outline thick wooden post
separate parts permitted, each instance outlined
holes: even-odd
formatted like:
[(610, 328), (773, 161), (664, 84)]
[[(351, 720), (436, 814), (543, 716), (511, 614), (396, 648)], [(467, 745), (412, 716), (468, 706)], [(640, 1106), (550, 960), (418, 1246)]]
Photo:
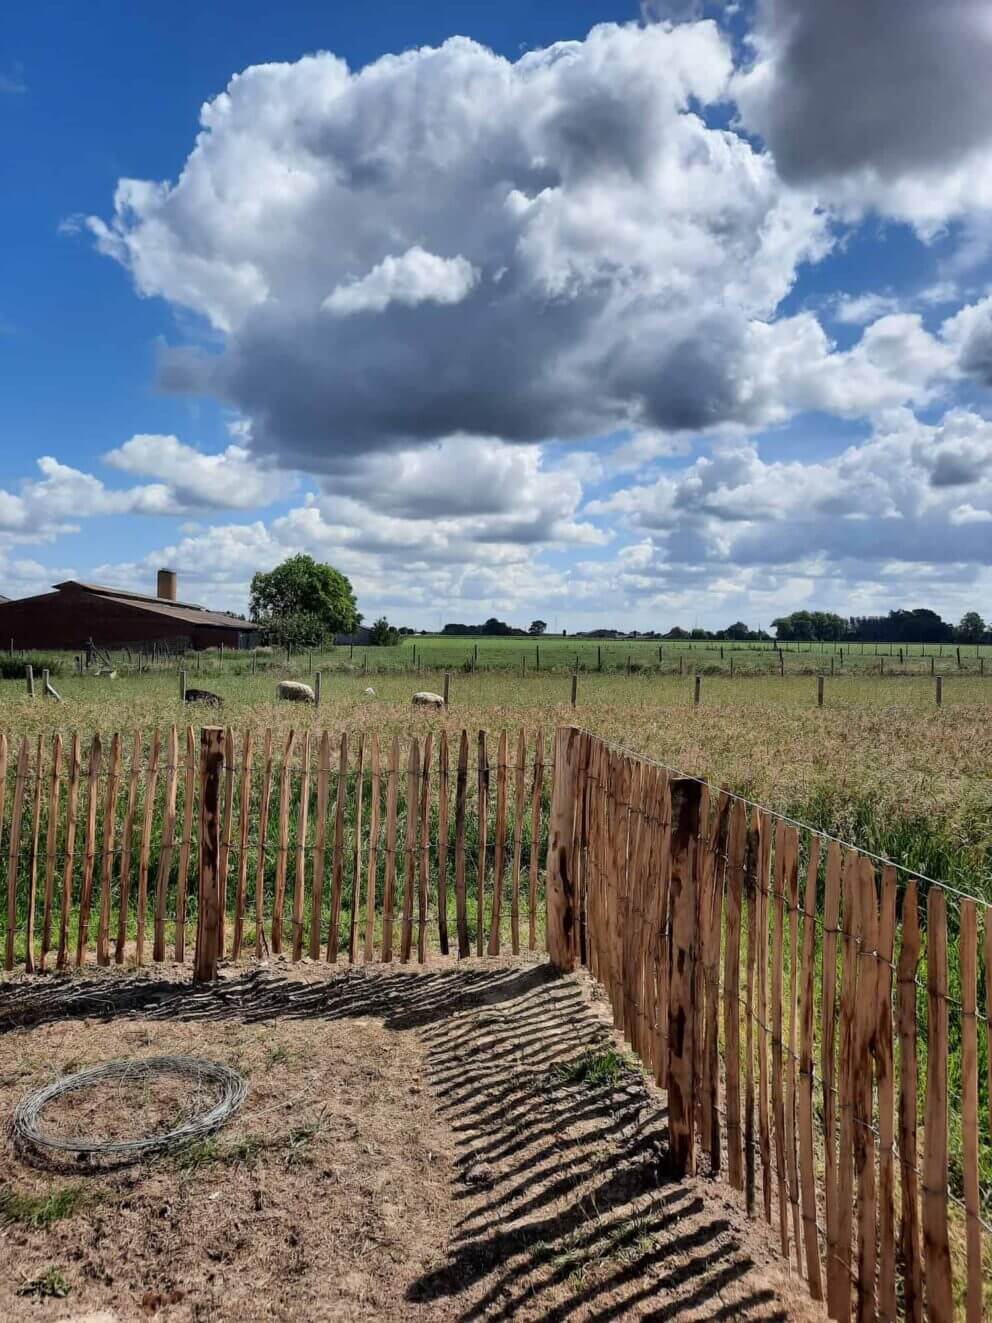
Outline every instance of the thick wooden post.
[(187, 678), (187, 673), (185, 669), (181, 669), (179, 672), (180, 688), (180, 702), (186, 702)]
[(27, 664), (25, 669), (26, 683), (26, 690), (29, 697), (34, 698), (35, 694), (33, 667), (31, 664)]
[(701, 676), (696, 675), (694, 679), (694, 706), (699, 706), (701, 698)]
[(817, 705), (822, 708), (824, 704), (824, 678), (822, 675), (817, 677)]
[(575, 727), (561, 727), (555, 733), (555, 756), (549, 836), (547, 875), (548, 930), (547, 935), (549, 957), (553, 966), (563, 972), (571, 972), (575, 967), (577, 924), (577, 890), (573, 867), (575, 855), (573, 850), (581, 738), (581, 732)]
[(668, 1022), (668, 1090), (670, 1146), (669, 1163), (671, 1174), (678, 1178), (695, 1173), (695, 1150), (693, 1132), (696, 1092), (694, 1061), (695, 1011), (694, 999), (695, 967), (699, 939), (697, 883), (697, 855), (699, 843), (702, 784), (695, 779), (679, 778), (671, 782), (671, 849), (669, 895), (671, 922), (671, 947)]
[(574, 708), (577, 704), (577, 674), (573, 673), (571, 680), (571, 706)]
[(322, 680), (322, 673), (319, 669), (314, 676), (314, 703), (315, 707), (320, 705), (321, 700)]
[(449, 706), (450, 682), (450, 676), (446, 671), (443, 681), (443, 697), (445, 710), (447, 710)]
[(218, 956), (220, 952), (221, 909), (220, 892), (220, 789), (224, 758), (225, 733), (223, 727), (206, 727), (201, 731), (200, 760), (201, 799), (198, 910), (194, 973), (194, 981), (207, 982), (216, 980)]

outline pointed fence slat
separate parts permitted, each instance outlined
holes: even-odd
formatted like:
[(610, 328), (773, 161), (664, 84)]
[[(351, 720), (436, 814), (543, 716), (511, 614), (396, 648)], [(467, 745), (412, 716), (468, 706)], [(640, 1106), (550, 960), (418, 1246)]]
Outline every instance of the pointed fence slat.
[(305, 731), (303, 735), (301, 761), (300, 792), (299, 791), (293, 901), (293, 930), (292, 961), (297, 962), (302, 958), (304, 941), (304, 911), (306, 884), (307, 840), (309, 817), (310, 783), (310, 756), (311, 744), (309, 731)]
[(420, 742), (415, 738), (410, 743), (407, 766), (406, 825), (404, 848), (405, 869), (401, 935), (400, 960), (405, 963), (409, 961), (412, 948), (413, 904), (417, 859), (418, 793), (420, 782)]
[(232, 942), (232, 959), (237, 960), (241, 956), (244, 934), (244, 921), (247, 898), (247, 887), (249, 860), (252, 775), (252, 765), (254, 745), (253, 730), (247, 729), (243, 739), (239, 785), (239, 840), (237, 864), (238, 868), (235, 899), (234, 928)]
[(34, 777), (33, 809), (29, 866), (29, 882), (26, 921), (25, 962), (25, 971), (32, 974), (35, 970), (34, 947), (34, 919), (37, 902), (38, 852), (40, 829), (45, 741), (43, 735), (39, 735), (37, 741)]
[(139, 966), (143, 963), (145, 928), (147, 913), (147, 889), (150, 860), (151, 837), (154, 823), (155, 799), (159, 770), (160, 746), (160, 733), (156, 730), (153, 734), (145, 785), (145, 794), (140, 845), (137, 902), (137, 929), (136, 958)]
[[(80, 743), (78, 733), (73, 733), (70, 749), (65, 850), (65, 859), (62, 877), (62, 896), (59, 944), (57, 958), (57, 969), (65, 968), (68, 956), (68, 936), (72, 902), (80, 768)], [(12, 869), (8, 867), (8, 879), (12, 879)]]
[(369, 843), (366, 902), (366, 924), (363, 957), (366, 962), (372, 961), (374, 954), (379, 841), (380, 831), (381, 791), (380, 748), (378, 733), (373, 730), (370, 743), (370, 792)]
[(282, 943), (289, 846), (289, 825), (291, 806), (291, 785), (297, 733), (291, 729), (288, 734), (280, 770), (276, 854), (276, 870), (272, 914), (270, 924), (270, 941), (273, 954), (281, 953)]
[[(56, 733), (53, 744), (46, 828), (44, 898), (42, 938), (39, 969), (44, 973), (48, 955), (51, 949), (52, 925), (54, 905), (54, 885), (57, 857), (57, 845), (59, 822), (59, 810), (61, 793), (63, 744), (61, 733)], [(5, 736), (3, 740), (3, 751), (0, 755), (0, 779), (5, 780), (6, 771)], [(0, 822), (2, 819), (2, 795), (0, 795)]]
[(176, 889), (175, 958), (180, 962), (185, 959), (189, 864), (191, 851), (198, 772), (198, 756), (194, 731), (192, 725), (187, 725), (184, 782), (183, 818)]
[(263, 754), (263, 775), (259, 811), (259, 834), (257, 850), (255, 889), (255, 953), (258, 958), (262, 955), (265, 941), (264, 912), (265, 890), (266, 857), (273, 776), (273, 768), (272, 731), (267, 729), (265, 738)]
[(80, 968), (85, 962), (88, 948), (93, 881), (96, 857), (97, 824), (99, 801), (99, 780), (102, 764), (102, 741), (98, 733), (93, 736), (90, 758), (87, 785), (87, 816), (82, 887), (79, 909), (79, 922), (76, 949), (76, 966)]
[(456, 924), (459, 958), (465, 958), (470, 954), (470, 948), (467, 909), (466, 880), (466, 852), (465, 829), (467, 798), (468, 756), (468, 733), (463, 729), (460, 736), (456, 783), (455, 853)]
[(450, 796), (449, 783), (450, 774), (448, 737), (446, 730), (441, 730), (439, 740), (438, 785), (438, 828), (437, 832), (438, 852), (437, 875), (438, 919), (438, 936), (440, 953), (446, 957), (449, 953), (447, 874), (448, 842)]
[(100, 892), (100, 909), (97, 940), (97, 960), (102, 967), (110, 964), (109, 944), (113, 872), (116, 842), (117, 804), (122, 755), (120, 734), (116, 733), (112, 737), (110, 762), (105, 793), (103, 825), (103, 844)]
[(336, 964), (338, 953), (344, 865), (344, 839), (349, 757), (347, 733), (343, 732), (340, 743), (338, 774), (337, 778), (332, 875), (331, 912), (329, 922), (327, 949), (327, 960)]
[(476, 954), (481, 957), (485, 948), (485, 892), (488, 852), (489, 785), (490, 778), (486, 746), (486, 731), (479, 730), (478, 737), (477, 795), (478, 834), (476, 915)]
[(324, 730), (318, 746), (317, 805), (312, 883), (312, 899), (309, 944), (309, 955), (311, 960), (319, 960), (323, 928), (323, 904), (326, 862), (327, 818), (331, 754), (329, 733)]
[(538, 904), (538, 890), (544, 767), (544, 735), (543, 728), (539, 727), (535, 738), (535, 753), (531, 803), (531, 836), (529, 870), (529, 931), (528, 942), (530, 951), (536, 948), (536, 927)]
[(388, 964), (392, 959), (392, 949), (395, 908), (398, 783), (400, 750), (398, 737), (394, 737), (391, 745), (387, 779), (386, 853), (385, 866), (383, 916), (382, 960)]
[(156, 882), (155, 921), (154, 929), (153, 958), (157, 962), (165, 959), (166, 916), (168, 893), (174, 843), (177, 807), (178, 771), (178, 728), (173, 724), (170, 730), (167, 754), (166, 776), (165, 811), (162, 838), (162, 844)]
[(417, 942), (418, 962), (423, 964), (427, 957), (428, 911), (428, 898), (430, 877), (430, 778), (433, 753), (433, 734), (428, 732), (424, 741), (419, 799), (419, 844), (418, 927)]

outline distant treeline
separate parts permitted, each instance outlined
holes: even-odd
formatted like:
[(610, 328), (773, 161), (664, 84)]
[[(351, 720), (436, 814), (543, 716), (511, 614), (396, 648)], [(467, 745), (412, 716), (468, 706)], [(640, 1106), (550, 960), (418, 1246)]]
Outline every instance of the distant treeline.
[(892, 610), (885, 616), (843, 617), (834, 613), (799, 611), (772, 621), (778, 641), (821, 641), (906, 644), (951, 642), (980, 643), (988, 637), (988, 629), (984, 620), (977, 612), (967, 612), (956, 626), (943, 620), (935, 611), (920, 608), (911, 610)]

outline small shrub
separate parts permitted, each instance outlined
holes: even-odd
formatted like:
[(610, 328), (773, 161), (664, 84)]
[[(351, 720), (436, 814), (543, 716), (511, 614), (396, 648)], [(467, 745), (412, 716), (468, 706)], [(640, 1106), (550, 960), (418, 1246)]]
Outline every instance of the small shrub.
[(36, 681), (40, 681), (42, 670), (47, 669), (53, 677), (63, 674), (64, 660), (58, 656), (49, 656), (42, 654), (25, 654), (13, 656), (6, 654), (0, 656), (0, 678), (9, 679), (24, 680), (27, 664), (32, 666)]
[(589, 1050), (576, 1060), (557, 1066), (553, 1073), (558, 1081), (565, 1084), (585, 1084), (591, 1087), (615, 1086), (625, 1074), (633, 1073), (634, 1065), (612, 1047), (600, 1051)]

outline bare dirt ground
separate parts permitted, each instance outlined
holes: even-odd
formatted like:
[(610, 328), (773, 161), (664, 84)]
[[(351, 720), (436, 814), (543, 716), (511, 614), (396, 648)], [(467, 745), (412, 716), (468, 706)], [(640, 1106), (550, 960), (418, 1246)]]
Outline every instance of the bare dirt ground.
[[(17, 1099), (62, 1072), (116, 1057), (182, 1053), (218, 1059), (248, 1074), (249, 1096), (239, 1115), (215, 1137), (181, 1153), (111, 1170), (17, 1154), (4, 1136), (0, 1169), (0, 1319), (123, 1321), (430, 1319), (612, 1320), (821, 1319), (800, 1281), (790, 1280), (765, 1226), (747, 1222), (739, 1198), (717, 1179), (666, 1184), (659, 1161), (666, 1144), (664, 1097), (620, 1054), (597, 989), (583, 976), (555, 979), (544, 964), (490, 961), (334, 972), (313, 964), (229, 970), (216, 988), (194, 991), (176, 969), (148, 979), (97, 972), (62, 983), (26, 980), (0, 988), (0, 1124), (7, 1124)], [(156, 1121), (157, 1100), (177, 1097), (151, 1088), (137, 1097), (107, 1092), (60, 1119), (118, 1135)]]

